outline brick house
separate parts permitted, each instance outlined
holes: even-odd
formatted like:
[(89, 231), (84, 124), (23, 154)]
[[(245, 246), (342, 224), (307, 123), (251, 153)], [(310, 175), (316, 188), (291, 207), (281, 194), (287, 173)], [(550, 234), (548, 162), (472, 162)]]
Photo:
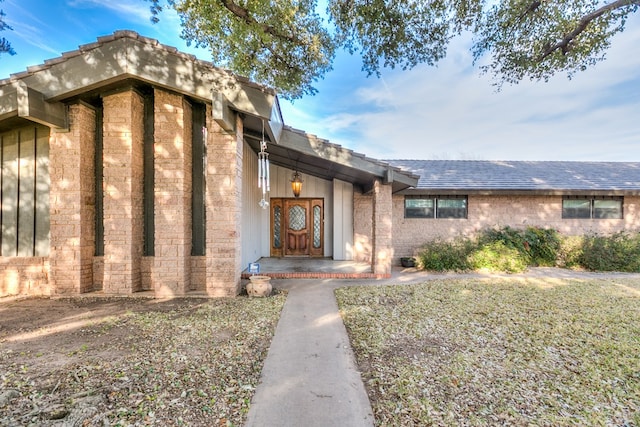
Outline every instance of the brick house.
[[(380, 255), (371, 261), (374, 275), (388, 275), (391, 267), (391, 229), (382, 212), (390, 212), (392, 193), (416, 184), (418, 177), (283, 125), (275, 91), (233, 75), (210, 64), (132, 32), (124, 30), (0, 81), (0, 148), (1, 176), (0, 295), (15, 294), (66, 295), (100, 290), (107, 294), (126, 294), (147, 290), (158, 296), (200, 294), (215, 296), (235, 295), (239, 292), (241, 273), (248, 263), (265, 256), (309, 256), (353, 259), (353, 192), (372, 193), (375, 209), (368, 221), (373, 224), (371, 242)], [(267, 210), (258, 206), (264, 195), (256, 185), (259, 169), (258, 154), (263, 140), (268, 142), (270, 185)], [(294, 170), (302, 174), (305, 184), (301, 197), (292, 197), (290, 182)]]
[[(640, 162), (498, 161), (389, 160), (390, 164), (421, 177), (417, 185), (393, 194), (392, 228), (392, 245), (396, 257), (412, 256), (420, 244), (432, 240), (472, 235), (486, 228), (508, 226), (519, 228), (530, 226), (554, 229), (565, 235), (610, 234), (623, 231), (640, 232)], [(363, 221), (355, 221), (357, 237), (369, 233), (364, 220), (370, 213), (370, 196), (355, 194), (356, 211), (363, 216)]]
[[(514, 163), (507, 167), (516, 172), (510, 180), (492, 181), (506, 171), (490, 168), (497, 162), (476, 162), (474, 167), (444, 162), (378, 161), (284, 125), (275, 92), (132, 32), (121, 31), (0, 81), (0, 202), (0, 294), (71, 295), (95, 291), (124, 295), (151, 290), (155, 296), (180, 295), (232, 296), (240, 291), (241, 274), (247, 264), (263, 257), (317, 257), (368, 262), (374, 277), (387, 277), (398, 257), (409, 255), (429, 238), (474, 232), (483, 226), (501, 224), (554, 226), (567, 233), (640, 230), (640, 164), (572, 163), (585, 175), (583, 187), (575, 187), (569, 176), (560, 174), (554, 186), (512, 186), (518, 176), (539, 179), (561, 163)], [(296, 171), (305, 179), (301, 196), (293, 197), (290, 183)], [(258, 177), (269, 173), (269, 192), (258, 186)], [(265, 141), (269, 167), (261, 159)], [(467, 181), (451, 180), (456, 175)]]

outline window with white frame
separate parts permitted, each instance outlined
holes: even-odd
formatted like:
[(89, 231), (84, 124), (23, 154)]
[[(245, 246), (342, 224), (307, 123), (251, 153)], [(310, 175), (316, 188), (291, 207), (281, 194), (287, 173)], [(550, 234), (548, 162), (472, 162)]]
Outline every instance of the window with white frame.
[(605, 196), (564, 196), (562, 203), (562, 219), (623, 219), (623, 197)]
[(437, 196), (407, 195), (405, 198), (405, 218), (450, 218), (467, 219), (467, 196)]

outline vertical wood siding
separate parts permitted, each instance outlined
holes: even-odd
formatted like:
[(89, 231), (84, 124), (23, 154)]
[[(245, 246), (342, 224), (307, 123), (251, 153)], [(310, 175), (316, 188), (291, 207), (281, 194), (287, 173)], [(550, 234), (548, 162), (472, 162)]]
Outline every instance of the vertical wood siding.
[(25, 257), (38, 256), (49, 256), (49, 188), (50, 184), (49, 171), (49, 129), (43, 126), (33, 125), (0, 134), (0, 162), (2, 166), (0, 177), (0, 198), (1, 202), (0, 217), (1, 230), (0, 255), (4, 257), (17, 256)]
[(263, 209), (258, 205), (262, 197), (262, 190), (257, 188), (258, 181), (257, 177), (258, 173), (258, 160), (256, 154), (246, 142), (244, 148), (242, 188), (242, 258), (243, 268), (247, 267), (248, 263), (256, 261), (262, 256), (269, 256), (268, 247), (267, 243), (266, 254), (264, 252), (263, 243), (264, 237), (268, 238), (269, 228), (269, 209)]
[(334, 180), (334, 209), (333, 213), (334, 225), (334, 233), (333, 240), (334, 242), (333, 255), (334, 260), (353, 260), (353, 237), (354, 233), (353, 224), (353, 185), (344, 181)]

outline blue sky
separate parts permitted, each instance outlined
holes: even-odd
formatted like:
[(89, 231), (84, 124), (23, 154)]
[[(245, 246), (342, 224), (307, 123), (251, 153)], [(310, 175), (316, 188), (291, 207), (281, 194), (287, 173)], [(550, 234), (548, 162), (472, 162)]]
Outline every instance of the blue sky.
[[(640, 161), (640, 20), (640, 16), (631, 16), (626, 31), (615, 38), (605, 61), (569, 80), (560, 74), (547, 83), (525, 82), (496, 91), (489, 76), (483, 76), (472, 66), (468, 40), (458, 39), (450, 47), (448, 57), (436, 67), (420, 66), (408, 71), (385, 70), (381, 78), (367, 77), (361, 70), (360, 58), (344, 53), (338, 55), (332, 72), (316, 85), (320, 93), (291, 103), (281, 100), (285, 123), (372, 157), (382, 159), (555, 160), (602, 161)], [(0, 79), (92, 42), (117, 30), (129, 29), (207, 60), (208, 52), (188, 47), (179, 37), (181, 30), (178, 16), (163, 12), (160, 24), (150, 24), (149, 4), (141, 0), (5, 0), (0, 6), (13, 30), (0, 33), (11, 41), (18, 55), (0, 55)]]

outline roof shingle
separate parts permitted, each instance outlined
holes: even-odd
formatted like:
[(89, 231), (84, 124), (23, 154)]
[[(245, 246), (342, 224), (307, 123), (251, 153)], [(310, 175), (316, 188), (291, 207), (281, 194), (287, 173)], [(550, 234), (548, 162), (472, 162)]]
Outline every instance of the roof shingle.
[(455, 160), (386, 160), (392, 165), (420, 176), (416, 189), (487, 191), (640, 191), (640, 162), (589, 162), (567, 161), (477, 161)]

